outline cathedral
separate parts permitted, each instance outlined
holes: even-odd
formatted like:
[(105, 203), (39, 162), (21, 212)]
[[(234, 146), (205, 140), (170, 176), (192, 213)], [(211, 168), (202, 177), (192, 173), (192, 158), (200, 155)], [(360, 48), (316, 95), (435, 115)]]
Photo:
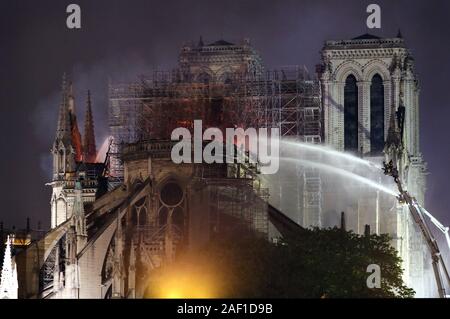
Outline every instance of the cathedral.
[[(222, 40), (207, 44), (202, 40), (182, 46), (178, 68), (135, 82), (109, 86), (109, 123), (112, 142), (105, 161), (99, 163), (96, 149), (91, 98), (88, 92), (83, 140), (78, 128), (72, 84), (63, 79), (62, 94), (55, 139), (52, 149), (53, 165), (52, 193), (50, 203), (51, 230), (41, 239), (16, 256), (20, 298), (144, 298), (152, 280), (152, 271), (169, 264), (180, 252), (200, 247), (211, 238), (238, 226), (270, 240), (301, 227), (327, 226), (327, 214), (345, 211), (349, 228), (360, 234), (367, 224), (377, 233), (388, 233), (404, 262), (406, 284), (415, 289), (418, 297), (433, 296), (427, 250), (406, 208), (373, 192), (350, 205), (333, 200), (340, 189), (327, 187), (328, 181), (314, 171), (302, 172), (294, 184), (285, 185), (282, 178), (275, 182), (279, 193), (269, 201), (271, 190), (261, 183), (257, 165), (237, 163), (213, 164), (202, 163), (176, 164), (171, 161), (170, 152), (173, 145), (169, 134), (174, 127), (192, 128), (193, 119), (204, 119), (204, 127), (279, 127), (281, 135), (314, 144), (325, 144), (337, 150), (350, 152), (378, 163), (395, 160), (407, 189), (423, 204), (426, 172), (419, 146), (419, 86), (413, 59), (400, 33), (395, 38), (381, 38), (367, 34), (348, 40), (326, 41), (321, 53), (322, 62), (317, 66), (317, 80), (300, 68), (267, 71), (260, 56), (246, 38), (239, 45)], [(295, 205), (284, 202), (287, 197), (294, 199)]]

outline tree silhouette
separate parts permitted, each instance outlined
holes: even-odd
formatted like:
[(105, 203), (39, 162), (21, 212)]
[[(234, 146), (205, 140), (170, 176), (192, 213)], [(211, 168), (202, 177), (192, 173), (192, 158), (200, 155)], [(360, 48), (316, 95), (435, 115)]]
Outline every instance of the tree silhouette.
[[(402, 277), (401, 260), (392, 246), (388, 235), (369, 235), (363, 236), (337, 228), (321, 229), (316, 228), (311, 230), (304, 230), (281, 240), (275, 244), (257, 236), (249, 234), (232, 234), (217, 236), (198, 254), (197, 259), (200, 264), (208, 265), (215, 264), (222, 280), (224, 297), (321, 298), (406, 298), (414, 296), (414, 291), (403, 284)], [(372, 274), (366, 270), (370, 264), (378, 264), (381, 270), (381, 288), (367, 288), (367, 278)]]

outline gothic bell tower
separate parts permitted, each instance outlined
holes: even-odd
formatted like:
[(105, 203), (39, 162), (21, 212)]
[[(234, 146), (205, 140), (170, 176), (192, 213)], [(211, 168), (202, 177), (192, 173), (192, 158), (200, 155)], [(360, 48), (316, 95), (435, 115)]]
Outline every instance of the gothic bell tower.
[[(419, 97), (420, 89), (418, 77), (415, 71), (414, 60), (400, 32), (395, 38), (382, 38), (367, 34), (348, 40), (326, 41), (322, 51), (322, 64), (317, 67), (321, 84), (324, 118), (324, 136), (326, 144), (338, 150), (349, 152), (381, 165), (383, 161), (393, 161), (398, 169), (404, 187), (415, 196), (420, 204), (424, 204), (426, 165), (423, 160), (419, 145)], [(396, 205), (395, 213), (385, 213), (387, 222), (380, 223), (376, 216), (384, 213), (378, 209), (376, 214), (369, 207), (382, 207), (386, 201), (386, 207), (393, 207), (393, 204), (387, 205), (390, 200), (382, 201), (366, 192), (367, 198), (359, 197), (358, 202), (352, 208), (358, 221), (364, 219), (366, 224), (371, 224), (382, 233), (389, 233), (394, 239), (392, 244), (398, 251), (403, 261), (406, 283), (417, 291), (417, 296), (421, 297), (427, 295), (427, 278), (429, 271), (425, 265), (425, 242), (415, 226), (408, 211), (404, 206)], [(358, 223), (357, 230), (362, 229)]]
[(69, 110), (69, 98), (65, 76), (64, 74), (62, 84), (62, 99), (59, 112), (56, 134), (52, 149), (53, 159), (53, 181), (64, 179), (65, 173), (75, 172), (75, 150), (72, 143), (72, 131), (71, 118)]
[(73, 109), (73, 98), (68, 89), (65, 74), (62, 81), (62, 97), (59, 112), (56, 134), (52, 149), (51, 150), (53, 157), (53, 176), (51, 185), (53, 189), (51, 201), (51, 227), (53, 228), (65, 221), (68, 217), (68, 209), (69, 203), (63, 192), (65, 184), (69, 177), (74, 175), (76, 170), (76, 150), (74, 146), (72, 135), (72, 128), (70, 107)]
[[(76, 200), (78, 195), (78, 205), (82, 206), (87, 202), (93, 202), (96, 197), (98, 185), (98, 178), (103, 170), (103, 163), (96, 163), (96, 153), (95, 138), (91, 105), (90, 94), (88, 93), (87, 107), (85, 125), (84, 145), (82, 144), (81, 135), (78, 127), (75, 106), (75, 98), (73, 93), (72, 84), (67, 82), (66, 77), (63, 75), (62, 88), (62, 95), (55, 138), (51, 151), (53, 158), (53, 173), (52, 182), (48, 184), (52, 186), (51, 209), (51, 228), (54, 228), (74, 216), (74, 207), (77, 205)], [(79, 187), (76, 189), (77, 182), (79, 182)]]

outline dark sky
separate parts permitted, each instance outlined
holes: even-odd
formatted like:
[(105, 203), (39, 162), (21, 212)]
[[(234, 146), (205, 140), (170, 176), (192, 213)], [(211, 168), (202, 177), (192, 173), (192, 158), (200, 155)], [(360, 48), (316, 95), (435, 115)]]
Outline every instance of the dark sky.
[[(324, 40), (351, 38), (366, 32), (366, 8), (369, 3), (377, 2), (382, 7), (382, 29), (371, 33), (392, 38), (400, 28), (416, 59), (416, 63), (421, 82), (421, 145), (430, 173), (428, 180), (427, 209), (450, 225), (450, 196), (448, 180), (450, 176), (450, 147), (448, 142), (450, 110), (449, 100), (450, 48), (450, 1), (341, 1), (283, 1), (279, 0), (225, 1), (204, 0), (178, 1), (167, 0), (161, 1), (88, 1), (2, 0), (0, 6), (1, 20), (0, 74), (1, 90), (0, 142), (2, 155), (0, 161), (1, 184), (0, 189), (1, 203), (0, 218), (8, 226), (24, 227), (27, 215), (31, 217), (33, 227), (39, 219), (48, 227), (50, 218), (50, 188), (44, 184), (50, 180), (51, 161), (49, 151), (53, 141), (60, 95), (60, 83), (63, 72), (71, 73), (76, 87), (76, 100), (80, 129), (82, 125), (87, 88), (92, 90), (98, 148), (107, 134), (107, 85), (109, 79), (113, 81), (128, 80), (139, 74), (148, 73), (155, 68), (168, 69), (176, 65), (179, 48), (185, 41), (198, 39), (201, 34), (207, 42), (222, 38), (233, 41), (248, 36), (268, 67), (303, 64), (313, 71)], [(65, 7), (71, 3), (80, 4), (82, 11), (82, 30), (67, 30)]]

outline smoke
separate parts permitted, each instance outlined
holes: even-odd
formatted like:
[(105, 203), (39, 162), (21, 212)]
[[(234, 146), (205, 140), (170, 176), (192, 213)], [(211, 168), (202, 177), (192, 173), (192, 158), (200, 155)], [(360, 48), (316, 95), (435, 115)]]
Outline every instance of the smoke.
[(109, 149), (110, 141), (112, 137), (107, 137), (109, 138), (104, 139), (101, 145), (97, 150), (97, 153), (96, 162), (101, 163), (105, 161), (108, 150)]

